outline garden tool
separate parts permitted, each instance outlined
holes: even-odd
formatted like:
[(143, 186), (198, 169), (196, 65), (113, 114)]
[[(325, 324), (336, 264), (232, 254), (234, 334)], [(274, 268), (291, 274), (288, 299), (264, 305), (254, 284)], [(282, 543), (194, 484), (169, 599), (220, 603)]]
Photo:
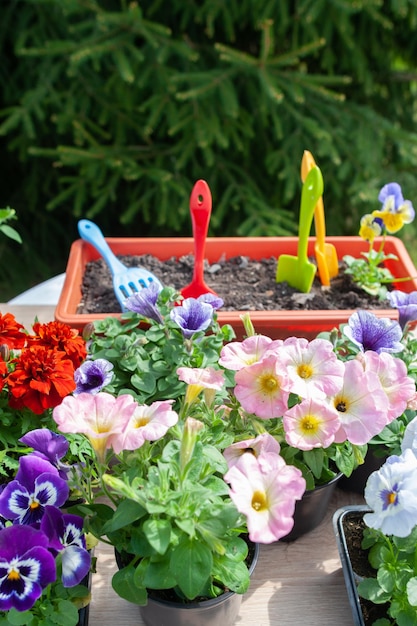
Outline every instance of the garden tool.
[(184, 287), (181, 292), (184, 298), (192, 297), (196, 298), (206, 293), (210, 293), (217, 295), (212, 289), (207, 286), (204, 280), (204, 258), (205, 246), (212, 206), (212, 198), (209, 186), (205, 180), (198, 180), (194, 186), (190, 198), (190, 209), (194, 241), (194, 265), (193, 276), (190, 284)]
[(316, 265), (310, 262), (307, 255), (308, 239), (311, 227), (315, 207), (319, 198), (323, 192), (323, 180), (321, 171), (316, 165), (308, 173), (303, 185), (302, 190), (299, 223), (299, 230), (297, 256), (285, 254), (281, 254), (278, 260), (276, 279), (277, 282), (286, 282), (291, 286), (301, 292), (308, 293), (311, 289), (312, 285), (317, 269)]
[(156, 283), (162, 289), (163, 286), (157, 277), (146, 269), (139, 267), (134, 267), (130, 268), (121, 263), (109, 247), (99, 227), (94, 223), (86, 219), (83, 219), (78, 222), (78, 230), (81, 238), (93, 246), (100, 254), (107, 264), (112, 274), (114, 291), (122, 311), (126, 311), (124, 303), (127, 298), (137, 292), (144, 288), (149, 287), (151, 283)]
[[(315, 210), (314, 216), (315, 222), (316, 242), (314, 247), (320, 280), (323, 286), (330, 287), (330, 279), (335, 278), (338, 274), (339, 269), (337, 252), (335, 246), (325, 241), (325, 222), (323, 200), (322, 195), (318, 201)], [(309, 170), (316, 165), (315, 161), (310, 151), (304, 150), (301, 166), (301, 178), (303, 183)]]

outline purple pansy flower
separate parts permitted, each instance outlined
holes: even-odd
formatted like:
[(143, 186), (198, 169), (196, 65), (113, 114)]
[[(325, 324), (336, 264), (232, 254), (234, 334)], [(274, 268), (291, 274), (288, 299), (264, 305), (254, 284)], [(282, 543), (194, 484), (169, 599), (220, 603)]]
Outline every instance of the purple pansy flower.
[(49, 543), (47, 536), (41, 531), (31, 527), (16, 526), (8, 526), (0, 531), (0, 610), (6, 611), (12, 608), (22, 611), (30, 610), (42, 593), (42, 589), (56, 580), (56, 567), (54, 558), (47, 548)]
[(403, 330), (408, 323), (417, 320), (417, 291), (410, 293), (406, 293), (399, 290), (395, 290), (387, 293), (387, 298), (393, 308), (397, 308), (399, 313), (399, 324)]
[[(395, 230), (390, 229), (390, 233), (400, 229), (404, 223), (405, 224), (411, 223), (415, 217), (415, 212), (412, 203), (408, 200), (404, 199), (400, 185), (397, 183), (393, 182), (387, 184), (381, 189), (378, 197), (379, 201), (383, 204), (382, 209), (382, 213), (387, 213), (395, 215), (399, 221), (399, 228), (393, 223)], [(384, 216), (380, 215), (385, 220)]]
[(49, 462), (57, 468), (61, 478), (66, 479), (70, 467), (60, 461), (66, 454), (69, 447), (69, 443), (65, 436), (53, 432), (45, 428), (32, 430), (22, 437), (19, 441), (34, 449), (32, 454)]
[(402, 351), (404, 347), (401, 342), (402, 335), (402, 331), (401, 327), (397, 321), (386, 318), (379, 318), (370, 312), (363, 310), (358, 310), (351, 315), (346, 326), (343, 329), (344, 334), (363, 351), (372, 350), (378, 353), (383, 352), (396, 353)]
[(20, 459), (18, 471), (15, 480), (8, 483), (0, 495), (0, 515), (19, 524), (34, 524), (41, 521), (46, 505), (60, 506), (64, 504), (68, 497), (69, 489), (67, 482), (60, 477), (56, 468), (49, 462), (34, 455), (29, 455)]
[(397, 183), (393, 182), (387, 184), (382, 187), (380, 191), (378, 196), (378, 200), (383, 204), (383, 210), (392, 212), (396, 212), (400, 206), (404, 203), (404, 199), (400, 185)]
[(380, 469), (370, 474), (364, 492), (365, 499), (372, 512), (365, 515), (364, 520), (369, 527), (381, 530), (385, 534), (406, 538), (417, 524), (417, 496), (415, 487), (417, 478), (417, 459), (409, 448), (400, 455), (390, 455)]
[(65, 587), (72, 587), (80, 583), (84, 577), (88, 574), (91, 563), (91, 556), (86, 549), (85, 539), (83, 533), (83, 519), (78, 516), (70, 514), (64, 514), (57, 508), (53, 506), (46, 506), (44, 514), (41, 524), (41, 530), (48, 536), (50, 543), (50, 548), (55, 551), (61, 553), (62, 561), (62, 582)]
[(160, 286), (156, 282), (151, 282), (149, 286), (132, 295), (126, 299), (125, 304), (126, 309), (137, 313), (146, 318), (152, 319), (158, 323), (163, 323), (163, 318), (158, 308), (157, 303), (158, 297), (161, 290)]
[(182, 332), (185, 338), (188, 339), (192, 337), (195, 333), (206, 330), (212, 322), (214, 310), (212, 305), (194, 298), (188, 298), (183, 301), (181, 306), (174, 307), (171, 311), (170, 314), (171, 319), (180, 326)]
[(97, 394), (107, 385), (112, 381), (113, 375), (113, 364), (105, 359), (97, 359), (95, 360), (88, 360), (82, 363), (78, 369), (74, 372), (74, 379), (76, 383), (76, 388), (73, 393), (75, 396), (81, 393)]

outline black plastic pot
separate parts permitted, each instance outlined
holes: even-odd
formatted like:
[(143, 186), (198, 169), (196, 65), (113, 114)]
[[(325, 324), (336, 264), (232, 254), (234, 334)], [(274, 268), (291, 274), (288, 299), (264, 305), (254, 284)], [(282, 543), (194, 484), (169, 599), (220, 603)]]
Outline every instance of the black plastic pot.
[[(89, 604), (82, 608), (78, 610), (79, 615), (79, 619), (77, 625), (78, 626), (88, 626), (89, 620), (90, 604)], [(81, 584), (87, 587), (90, 593), (91, 592), (92, 576), (91, 570), (84, 578), (81, 582)], [(91, 554), (94, 555), (94, 550), (91, 550)]]
[[(139, 607), (142, 619), (147, 626), (233, 626), (238, 616), (242, 600), (242, 594), (227, 592), (216, 598), (185, 604), (156, 599), (148, 597), (147, 605)], [(260, 549), (258, 544), (252, 544), (254, 552), (252, 561), (249, 567), (249, 574), (252, 574), (258, 561)], [(117, 566), (123, 565), (117, 552), (115, 550)]]
[(293, 530), (279, 541), (292, 541), (311, 531), (321, 523), (327, 513), (331, 497), (342, 475), (341, 472), (327, 483), (316, 487), (315, 489), (305, 492), (301, 500), (297, 501), (295, 506), (294, 521)]

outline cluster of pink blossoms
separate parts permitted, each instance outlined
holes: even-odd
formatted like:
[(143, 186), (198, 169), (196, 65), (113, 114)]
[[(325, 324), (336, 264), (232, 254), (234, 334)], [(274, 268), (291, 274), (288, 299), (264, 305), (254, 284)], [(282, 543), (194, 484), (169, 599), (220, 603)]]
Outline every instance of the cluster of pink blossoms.
[(178, 415), (172, 408), (173, 400), (157, 401), (148, 406), (138, 404), (131, 395), (125, 394), (115, 397), (105, 391), (94, 394), (84, 392), (74, 396), (68, 396), (53, 410), (53, 417), (62, 433), (82, 433), (88, 438), (100, 462), (105, 463), (106, 451), (112, 449), (117, 455), (124, 450), (135, 450), (141, 447), (145, 441), (153, 441), (162, 438), (172, 426), (178, 422)]
[[(414, 380), (408, 376), (405, 362), (387, 352), (363, 351), (345, 361), (339, 359), (330, 340), (318, 338), (311, 341), (294, 337), (284, 340), (276, 340), (260, 335), (253, 335), (240, 342), (233, 342), (223, 346), (219, 363), (224, 369), (234, 371), (235, 386), (232, 391), (243, 411), (263, 420), (282, 419), (286, 444), (301, 451), (324, 448), (347, 441), (355, 445), (365, 445), (387, 425), (415, 403), (416, 393)], [(239, 511), (246, 516), (249, 534), (252, 540), (264, 543), (272, 542), (288, 534), (292, 530), (295, 502), (303, 496), (306, 484), (299, 469), (286, 463), (280, 454), (280, 444), (273, 436), (266, 432), (255, 437), (234, 443), (223, 452), (230, 468), (224, 478), (230, 485), (230, 494)], [(220, 371), (180, 368), (178, 372), (180, 379), (188, 383), (187, 395), (194, 398), (202, 389), (207, 397), (223, 387), (225, 378)]]
[[(304, 451), (319, 447), (326, 448), (333, 443), (341, 443), (347, 440), (356, 445), (365, 445), (388, 424), (401, 415), (415, 398), (416, 393), (414, 380), (407, 375), (406, 365), (401, 359), (386, 352), (365, 351), (346, 361), (339, 360), (330, 341), (318, 338), (311, 341), (294, 337), (284, 340), (273, 340), (263, 335), (256, 335), (239, 342), (233, 342), (223, 347), (219, 362), (224, 368), (235, 371), (235, 383), (234, 394), (244, 410), (262, 419), (282, 418), (287, 444)], [(288, 409), (291, 393), (298, 397), (298, 403)]]

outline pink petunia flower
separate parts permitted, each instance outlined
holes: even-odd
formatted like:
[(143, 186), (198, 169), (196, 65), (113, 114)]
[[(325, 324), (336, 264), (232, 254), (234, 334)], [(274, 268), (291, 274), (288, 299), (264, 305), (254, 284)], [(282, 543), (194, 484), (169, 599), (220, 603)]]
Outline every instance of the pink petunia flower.
[(330, 341), (323, 339), (315, 339), (309, 342), (306, 338), (291, 337), (284, 341), (283, 351), (288, 354), (287, 370), (290, 383), (290, 390), (303, 398), (311, 397), (324, 398), (330, 395), (334, 395), (341, 387), (343, 381), (344, 367), (342, 362), (338, 360)]
[(268, 469), (264, 472), (258, 458), (251, 454), (244, 454), (234, 466), (229, 469), (224, 478), (230, 485), (230, 496), (240, 513), (246, 516), (247, 525), (250, 539), (255, 542), (268, 544), (278, 540), (286, 535), (292, 530), (294, 522), (293, 517), (295, 506), (295, 502), (301, 498), (305, 490), (306, 484), (300, 470), (286, 463), (280, 456), (276, 454), (274, 465), (268, 464)]
[(105, 462), (105, 451), (111, 447), (120, 447), (118, 442), (122, 437), (126, 426), (134, 414), (138, 405), (130, 394), (121, 395), (117, 398), (106, 392), (101, 392), (94, 395), (87, 393), (82, 393), (76, 396), (67, 396), (53, 411), (53, 417), (62, 433), (81, 433), (87, 436), (100, 462)]
[(232, 444), (224, 450), (223, 454), (230, 468), (238, 462), (242, 455), (250, 453), (254, 455), (258, 460), (263, 468), (268, 463), (268, 459), (271, 454), (273, 458), (280, 453), (280, 445), (274, 437), (268, 433), (263, 433), (255, 438), (237, 442)]
[(219, 364), (227, 369), (237, 371), (243, 368), (258, 362), (270, 351), (272, 351), (283, 344), (283, 340), (273, 340), (267, 336), (259, 335), (255, 335), (247, 338), (240, 342), (231, 342), (227, 344), (222, 348), (219, 360)]
[(211, 367), (203, 368), (181, 367), (177, 369), (177, 374), (180, 380), (188, 384), (185, 397), (185, 403), (189, 405), (193, 404), (201, 392), (204, 390), (205, 394), (206, 403), (210, 405), (214, 399), (215, 392), (223, 388), (225, 380), (224, 374), (221, 370), (217, 370)]
[(352, 443), (358, 445), (364, 445), (373, 437), (382, 431), (387, 422), (387, 398), (378, 377), (374, 372), (366, 371), (357, 359), (345, 362), (345, 371), (343, 387), (336, 395), (331, 398), (331, 402), (338, 413), (341, 426), (335, 438), (335, 442), (340, 443), (347, 439)]
[(364, 364), (365, 369), (374, 372), (379, 378), (382, 387), (386, 395), (388, 401), (387, 412), (387, 424), (401, 415), (407, 408), (409, 403), (414, 397), (416, 391), (414, 380), (407, 375), (407, 367), (404, 361), (385, 352), (378, 353), (371, 351), (367, 351), (361, 354), (361, 359)]
[(314, 448), (326, 448), (334, 442), (335, 436), (340, 427), (339, 414), (335, 409), (324, 401), (310, 398), (304, 400), (287, 411), (283, 417), (283, 422), (286, 440), (289, 445), (302, 450), (310, 450)]
[(143, 445), (145, 441), (155, 441), (162, 438), (170, 428), (178, 422), (178, 414), (172, 410), (172, 405), (174, 400), (154, 401), (150, 406), (144, 405), (137, 405), (134, 413), (129, 420), (123, 433), (123, 437), (115, 439), (113, 443), (113, 448), (116, 454), (120, 453), (123, 450), (134, 450), (139, 448)]
[(258, 417), (266, 419), (282, 416), (287, 408), (289, 393), (287, 390), (288, 380), (285, 367), (283, 367), (279, 359), (273, 353), (264, 357), (262, 361), (246, 367), (236, 372), (235, 379), (236, 384), (235, 389), (235, 396), (245, 411), (249, 413), (253, 413)]

